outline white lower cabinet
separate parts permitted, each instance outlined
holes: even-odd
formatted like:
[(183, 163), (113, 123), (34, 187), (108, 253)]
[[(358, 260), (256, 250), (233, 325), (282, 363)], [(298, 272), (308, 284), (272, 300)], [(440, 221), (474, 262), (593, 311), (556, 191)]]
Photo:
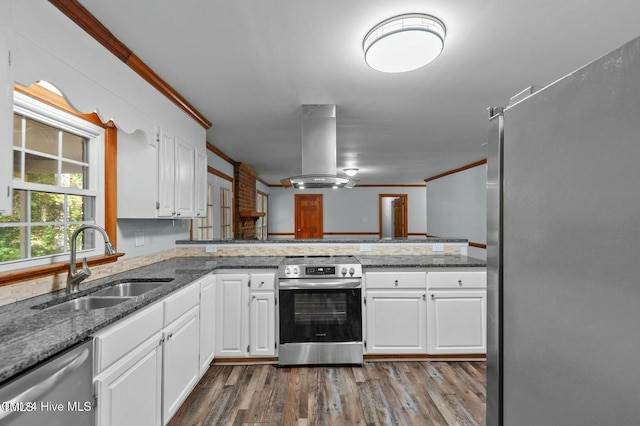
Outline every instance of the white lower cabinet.
[(161, 424), (162, 364), (162, 334), (158, 333), (152, 338), (124, 357), (112, 367), (97, 377), (94, 382), (98, 401), (96, 416), (96, 425), (125, 425), (156, 426)]
[(200, 376), (204, 375), (214, 358), (215, 348), (215, 310), (216, 290), (215, 286), (216, 280), (216, 275), (210, 275), (200, 280)]
[(199, 307), (196, 306), (164, 329), (163, 362), (163, 421), (166, 425), (196, 384), (200, 376), (199, 349)]
[(216, 346), (215, 357), (243, 357), (247, 356), (248, 336), (248, 282), (249, 276), (245, 274), (219, 274), (217, 278), (216, 322)]
[(430, 305), (428, 322), (429, 326), (429, 354), (463, 354), (468, 353), (479, 354), (486, 353), (486, 291), (430, 291)]
[(215, 356), (222, 358), (267, 357), (274, 356), (276, 352), (275, 333), (276, 328), (275, 321), (275, 274), (271, 272), (263, 273), (226, 273), (217, 275), (216, 314), (216, 349)]
[[(213, 352), (211, 323), (203, 324), (202, 318), (206, 318), (210, 314), (200, 315), (200, 306), (211, 308), (214, 302), (209, 297), (213, 289), (214, 276), (208, 276), (185, 287), (144, 309), (94, 334), (94, 386), (97, 403), (95, 418), (97, 426), (111, 426), (166, 425), (195, 386), (203, 373), (201, 356), (205, 356), (209, 363)], [(201, 329), (207, 333), (206, 350), (202, 351), (200, 340)], [(205, 292), (203, 305), (200, 292)]]
[(450, 272), (436, 272), (428, 273), (427, 281), (428, 285), (428, 354), (486, 354), (486, 349), (487, 326), (486, 321), (486, 272), (482, 271), (473, 272), (469, 271), (454, 271)]
[(426, 354), (426, 306), (424, 290), (371, 290), (366, 292), (366, 322), (367, 326), (366, 339), (366, 350), (368, 354)]
[(378, 271), (365, 273), (365, 303), (364, 308), (366, 319), (365, 348), (367, 354), (426, 354), (426, 272), (408, 271)]
[(249, 355), (253, 357), (266, 357), (275, 355), (275, 295), (273, 291), (270, 292), (264, 291), (251, 292), (250, 311), (250, 333)]

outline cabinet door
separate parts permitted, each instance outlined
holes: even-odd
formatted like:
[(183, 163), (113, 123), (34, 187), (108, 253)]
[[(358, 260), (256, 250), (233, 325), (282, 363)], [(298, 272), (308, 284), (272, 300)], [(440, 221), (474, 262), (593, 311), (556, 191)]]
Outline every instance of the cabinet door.
[(250, 323), (250, 355), (261, 357), (275, 355), (275, 294), (272, 292), (251, 292), (250, 313), (249, 319)]
[(215, 347), (215, 282), (216, 278), (214, 274), (202, 279), (200, 283), (201, 288), (200, 295), (200, 375), (202, 376), (208, 369), (214, 357)]
[(175, 171), (174, 167), (175, 143), (174, 137), (159, 129), (159, 136), (158, 141), (159, 145), (158, 152), (158, 217), (173, 217), (175, 213)]
[(424, 290), (413, 290), (383, 291), (366, 291), (366, 349), (368, 354), (426, 354), (426, 299)]
[(222, 274), (217, 276), (216, 322), (216, 357), (243, 357), (247, 356), (248, 336), (248, 274)]
[(12, 153), (13, 145), (12, 141), (13, 137), (13, 79), (11, 75), (9, 61), (9, 42), (6, 34), (0, 31), (0, 142), (0, 216), (12, 215), (12, 193), (11, 189), (12, 185), (13, 155)]
[(186, 398), (198, 381), (200, 372), (199, 355), (199, 307), (196, 306), (179, 319), (164, 329), (165, 342), (163, 346), (164, 350), (163, 355), (163, 423), (167, 424), (171, 418)]
[(123, 134), (118, 134), (117, 159), (117, 218), (150, 219), (158, 216), (159, 188), (163, 188), (159, 184), (159, 143), (155, 136), (147, 138), (144, 132), (137, 132), (133, 135)]
[(428, 348), (430, 354), (464, 354), (468, 353), (479, 354), (486, 353), (486, 291), (431, 291), (429, 295), (428, 336)]
[(194, 185), (195, 191), (195, 217), (201, 218), (206, 217), (207, 213), (207, 157), (206, 153), (196, 151), (195, 156), (195, 181)]
[(175, 206), (176, 216), (182, 218), (189, 218), (194, 216), (195, 202), (194, 198), (195, 194), (194, 186), (195, 180), (195, 149), (182, 139), (176, 137), (175, 168)]
[(98, 401), (95, 419), (97, 426), (118, 426), (125, 425), (156, 426), (161, 425), (162, 359), (162, 334), (158, 333), (143, 344), (123, 358), (103, 373), (97, 376), (94, 381)]

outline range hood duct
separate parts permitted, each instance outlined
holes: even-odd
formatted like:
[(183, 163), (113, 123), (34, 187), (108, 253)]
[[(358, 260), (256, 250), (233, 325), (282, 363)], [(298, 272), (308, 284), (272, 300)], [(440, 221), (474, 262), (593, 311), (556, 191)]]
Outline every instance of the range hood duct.
[(282, 186), (297, 188), (353, 188), (358, 181), (347, 176), (337, 176), (336, 171), (336, 105), (302, 105), (302, 174), (281, 180)]

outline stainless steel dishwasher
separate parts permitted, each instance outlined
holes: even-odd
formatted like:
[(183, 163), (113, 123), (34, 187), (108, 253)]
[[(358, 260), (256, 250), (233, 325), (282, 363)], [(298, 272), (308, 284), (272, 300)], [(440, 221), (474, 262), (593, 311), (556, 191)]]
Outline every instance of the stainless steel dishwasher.
[(77, 345), (50, 359), (0, 386), (0, 426), (93, 426), (93, 340), (88, 340)]

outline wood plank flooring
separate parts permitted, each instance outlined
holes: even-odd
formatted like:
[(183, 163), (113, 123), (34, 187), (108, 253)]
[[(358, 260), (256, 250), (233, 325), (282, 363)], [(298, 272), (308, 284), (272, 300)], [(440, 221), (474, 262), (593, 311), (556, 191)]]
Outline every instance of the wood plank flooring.
[(485, 362), (458, 362), (408, 361), (404, 362), (368, 362), (362, 367), (309, 367), (281, 368), (274, 365), (213, 365), (208, 371), (168, 426), (223, 425), (479, 425), (485, 424), (485, 403), (486, 369)]

